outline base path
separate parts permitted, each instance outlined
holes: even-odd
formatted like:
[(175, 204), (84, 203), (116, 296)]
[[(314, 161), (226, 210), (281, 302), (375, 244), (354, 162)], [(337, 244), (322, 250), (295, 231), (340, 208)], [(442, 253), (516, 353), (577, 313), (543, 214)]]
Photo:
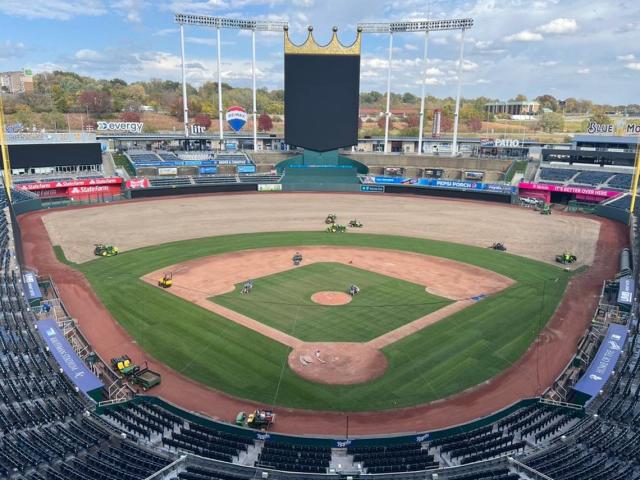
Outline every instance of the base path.
[[(271, 229), (279, 223), (274, 220), (302, 198), (307, 205), (316, 197), (315, 211), (334, 211), (332, 198), (346, 197), (360, 206), (367, 200), (369, 214), (384, 211), (384, 216), (390, 220), (384, 233), (415, 236), (429, 236), (423, 226), (428, 225), (435, 239), (440, 224), (453, 241), (476, 244), (483, 240), (506, 242), (510, 252), (520, 254), (534, 244), (536, 258), (545, 255), (579, 244), (595, 254), (592, 268), (573, 278), (559, 307), (535, 344), (510, 368), (487, 383), (438, 402), (394, 411), (349, 414), (349, 433), (354, 436), (427, 431), (464, 423), (490, 414), (524, 398), (538, 395), (551, 385), (575, 354), (577, 343), (590, 323), (603, 282), (617, 274), (617, 252), (628, 244), (628, 228), (623, 224), (604, 219), (554, 213), (546, 231), (541, 221), (551, 218), (515, 207), (422, 198), (402, 198), (402, 204), (412, 205), (413, 221), (420, 219), (421, 231), (416, 234), (406, 233), (407, 227), (396, 229), (403, 209), (399, 205), (393, 211), (383, 197), (370, 198), (363, 196), (313, 195), (282, 195), (282, 211), (272, 213)], [(163, 382), (153, 393), (183, 408), (232, 422), (237, 412), (264, 406), (235, 398), (192, 381), (156, 361), (134, 342), (98, 300), (84, 277), (72, 268), (58, 262), (51, 247), (52, 243), (41, 219), (51, 212), (35, 212), (20, 217), (26, 264), (37, 269), (39, 274), (52, 276), (71, 315), (77, 319), (84, 334), (104, 359), (122, 353), (123, 349), (136, 358), (149, 361), (149, 367), (162, 373)], [(202, 229), (204, 225), (215, 225), (225, 212), (224, 221), (238, 224), (249, 206), (243, 195), (182, 198), (150, 202), (136, 202), (56, 212), (68, 221), (56, 220), (56, 244), (63, 244), (64, 236), (77, 242), (76, 251), (80, 253), (97, 241), (95, 232), (114, 231), (124, 239), (129, 235), (141, 246), (143, 241), (158, 243), (169, 239), (153, 237), (151, 230), (164, 235), (167, 217), (173, 218), (169, 229), (177, 237), (176, 228), (186, 228), (176, 205), (188, 205), (185, 215), (191, 217), (192, 236), (216, 235)], [(344, 413), (296, 410), (275, 408), (279, 416), (274, 430), (293, 434), (324, 435), (343, 438), (348, 418)], [(222, 207), (208, 220), (209, 209), (196, 216), (200, 202), (218, 203), (221, 199), (231, 209), (227, 212)], [(248, 195), (256, 208), (270, 197), (261, 195)], [(162, 213), (156, 223), (145, 230), (146, 216)], [(85, 216), (99, 219), (88, 231)], [(454, 217), (466, 216), (469, 211), (467, 223), (453, 221)], [(520, 238), (517, 249), (513, 248), (515, 237)], [(173, 219), (180, 220), (179, 227), (174, 228)], [(345, 198), (344, 213), (348, 214)], [(436, 218), (428, 217), (434, 211)]]

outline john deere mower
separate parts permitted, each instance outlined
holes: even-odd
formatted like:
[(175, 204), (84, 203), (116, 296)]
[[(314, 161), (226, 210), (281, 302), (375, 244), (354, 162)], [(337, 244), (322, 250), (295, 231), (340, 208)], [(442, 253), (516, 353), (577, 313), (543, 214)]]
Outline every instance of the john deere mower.
[(564, 253), (560, 255), (556, 255), (555, 259), (557, 263), (560, 263), (565, 265), (574, 263), (577, 261), (577, 257), (569, 251), (565, 251)]
[(349, 227), (356, 228), (361, 228), (364, 226), (362, 222), (361, 222), (356, 219), (350, 220)]
[(336, 214), (330, 214), (326, 216), (325, 223), (327, 224), (335, 224), (337, 218)]
[(347, 228), (343, 225), (333, 224), (328, 227), (327, 226), (326, 232), (329, 233), (342, 233), (346, 232)]
[(172, 272), (168, 272), (170, 273), (165, 273), (163, 277), (158, 281), (158, 286), (162, 288), (170, 288), (172, 285)]
[(111, 359), (111, 365), (114, 370), (126, 377), (132, 376), (133, 375), (140, 371), (140, 367), (132, 362), (132, 361), (128, 355), (125, 355)]
[(499, 242), (495, 242), (488, 248), (499, 251), (506, 251), (507, 249), (505, 245), (503, 243)]
[(96, 244), (94, 250), (94, 255), (98, 256), (107, 257), (113, 256), (117, 255), (119, 251), (118, 248), (112, 245)]

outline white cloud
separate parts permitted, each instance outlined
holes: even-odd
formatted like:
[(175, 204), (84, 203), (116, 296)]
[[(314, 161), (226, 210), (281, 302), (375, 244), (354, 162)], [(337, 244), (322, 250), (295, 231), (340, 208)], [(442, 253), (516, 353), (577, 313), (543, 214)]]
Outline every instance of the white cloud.
[(640, 62), (630, 62), (625, 65), (625, 68), (636, 71), (640, 71)]
[(24, 43), (20, 42), (15, 43), (9, 40), (0, 43), (0, 60), (5, 60), (11, 58), (15, 58), (22, 57), (26, 50)]
[(633, 54), (629, 54), (625, 55), (620, 55), (616, 57), (618, 59), (616, 60), (625, 61), (631, 61), (635, 59), (635, 55)]
[(74, 59), (81, 61), (99, 61), (103, 59), (102, 55), (98, 52), (94, 50), (88, 49), (82, 49), (77, 51), (74, 55)]
[(30, 19), (39, 19), (68, 20), (77, 16), (97, 16), (107, 14), (107, 9), (101, 0), (1, 0), (0, 3), (0, 12), (10, 16), (23, 17)]
[(125, 18), (127, 22), (136, 23), (140, 23), (142, 19), (141, 16), (141, 11), (148, 6), (148, 2), (145, 0), (111, 0), (110, 8)]
[(535, 42), (542, 41), (543, 37), (540, 33), (532, 32), (528, 30), (525, 30), (520, 32), (504, 37), (504, 41), (508, 43), (515, 42)]
[(578, 25), (576, 20), (572, 18), (557, 18), (543, 25), (539, 26), (536, 30), (539, 32), (550, 34), (567, 34), (576, 32), (578, 29)]
[(408, 44), (408, 43), (404, 45), (404, 49), (408, 51), (417, 51), (418, 49), (418, 47), (412, 44)]
[(590, 68), (586, 67), (585, 68), (581, 68), (577, 70), (576, 69), (576, 73), (583, 75), (589, 74), (590, 72)]
[(540, 62), (540, 66), (547, 67), (555, 66), (559, 64), (561, 62), (554, 60), (550, 60), (548, 61), (544, 61)]

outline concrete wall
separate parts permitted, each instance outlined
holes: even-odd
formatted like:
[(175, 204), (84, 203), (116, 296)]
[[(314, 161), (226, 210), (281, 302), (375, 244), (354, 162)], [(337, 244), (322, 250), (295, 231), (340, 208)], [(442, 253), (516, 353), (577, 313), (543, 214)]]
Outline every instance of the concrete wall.
[(259, 151), (257, 152), (246, 152), (256, 165), (266, 164), (269, 165), (275, 165), (280, 162), (293, 157), (301, 154), (292, 152), (279, 152)]

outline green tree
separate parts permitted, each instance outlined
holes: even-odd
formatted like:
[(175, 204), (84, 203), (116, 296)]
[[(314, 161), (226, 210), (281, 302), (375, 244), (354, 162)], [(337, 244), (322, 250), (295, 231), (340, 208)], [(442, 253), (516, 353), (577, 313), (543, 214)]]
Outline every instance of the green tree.
[(611, 119), (604, 112), (604, 111), (599, 109), (599, 110), (594, 111), (594, 113), (590, 116), (589, 121), (590, 122), (594, 122), (598, 124), (605, 124), (609, 125), (613, 123)]
[(550, 113), (546, 113), (541, 116), (538, 122), (540, 129), (544, 131), (549, 133), (562, 131), (564, 127), (564, 119), (562, 115), (557, 113), (552, 112)]

